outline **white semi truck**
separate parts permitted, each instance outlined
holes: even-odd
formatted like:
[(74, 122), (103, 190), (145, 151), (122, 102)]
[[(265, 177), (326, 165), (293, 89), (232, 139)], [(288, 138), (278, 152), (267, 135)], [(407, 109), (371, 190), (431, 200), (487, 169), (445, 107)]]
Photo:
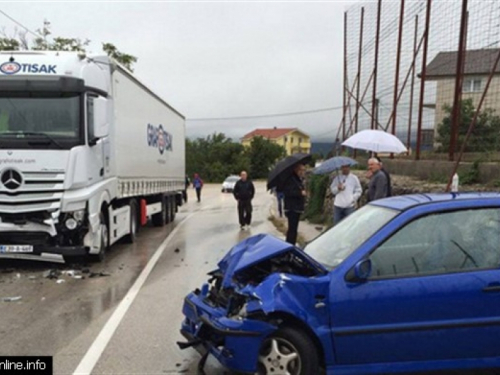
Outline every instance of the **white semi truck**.
[(150, 218), (155, 226), (161, 226), (173, 220), (185, 189), (185, 120), (183, 116), (143, 84), (127, 70), (106, 56), (86, 56), (80, 53), (43, 51), (9, 52), (0, 52), (0, 258), (38, 259), (59, 262), (74, 256), (91, 256), (102, 258), (110, 245), (125, 237), (128, 242), (134, 242), (138, 228)]

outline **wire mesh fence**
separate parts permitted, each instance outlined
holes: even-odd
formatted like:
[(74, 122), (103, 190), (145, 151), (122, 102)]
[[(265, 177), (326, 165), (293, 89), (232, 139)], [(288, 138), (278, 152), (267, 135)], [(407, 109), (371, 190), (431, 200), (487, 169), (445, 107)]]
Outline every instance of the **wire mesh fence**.
[(356, 132), (365, 129), (380, 129), (393, 133), (407, 145), (414, 157), (418, 159), (427, 152), (440, 153), (451, 160), (459, 159), (462, 152), (473, 153), (497, 153), (500, 149), (500, 25), (500, 1), (472, 0), (448, 1), (441, 0), (390, 1), (379, 0), (356, 3), (345, 12), (344, 114), (338, 137), (344, 139)]

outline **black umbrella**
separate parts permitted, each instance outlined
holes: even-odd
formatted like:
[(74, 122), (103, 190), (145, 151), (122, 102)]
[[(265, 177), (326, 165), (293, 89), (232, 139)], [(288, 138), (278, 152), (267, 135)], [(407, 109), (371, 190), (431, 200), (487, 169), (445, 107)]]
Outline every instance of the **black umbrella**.
[(296, 153), (285, 158), (278, 162), (274, 168), (269, 174), (267, 184), (267, 189), (269, 190), (285, 182), (287, 178), (291, 176), (296, 165), (301, 164), (306, 164), (312, 159), (312, 154)]

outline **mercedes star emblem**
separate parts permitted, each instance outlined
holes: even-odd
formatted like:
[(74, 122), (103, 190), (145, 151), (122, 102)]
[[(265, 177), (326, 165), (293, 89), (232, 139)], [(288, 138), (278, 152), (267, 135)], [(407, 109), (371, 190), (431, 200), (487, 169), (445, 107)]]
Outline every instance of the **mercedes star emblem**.
[(21, 174), (17, 171), (13, 169), (7, 169), (2, 172), (0, 179), (1, 183), (8, 189), (10, 190), (14, 190), (20, 187), (23, 181)]

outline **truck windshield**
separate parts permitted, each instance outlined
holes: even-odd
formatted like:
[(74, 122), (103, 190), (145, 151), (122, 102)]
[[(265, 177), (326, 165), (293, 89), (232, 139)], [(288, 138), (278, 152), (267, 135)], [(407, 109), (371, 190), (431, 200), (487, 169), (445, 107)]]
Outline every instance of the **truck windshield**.
[(29, 149), (33, 148), (56, 149), (67, 149), (82, 143), (80, 112), (81, 95), (76, 94), (66, 94), (62, 96), (16, 96), (12, 97), (0, 96), (0, 148), (12, 148)]
[(318, 237), (307, 245), (303, 250), (314, 258), (328, 269), (333, 269), (341, 263), (353, 252), (399, 213), (399, 211), (373, 205), (366, 205)]

